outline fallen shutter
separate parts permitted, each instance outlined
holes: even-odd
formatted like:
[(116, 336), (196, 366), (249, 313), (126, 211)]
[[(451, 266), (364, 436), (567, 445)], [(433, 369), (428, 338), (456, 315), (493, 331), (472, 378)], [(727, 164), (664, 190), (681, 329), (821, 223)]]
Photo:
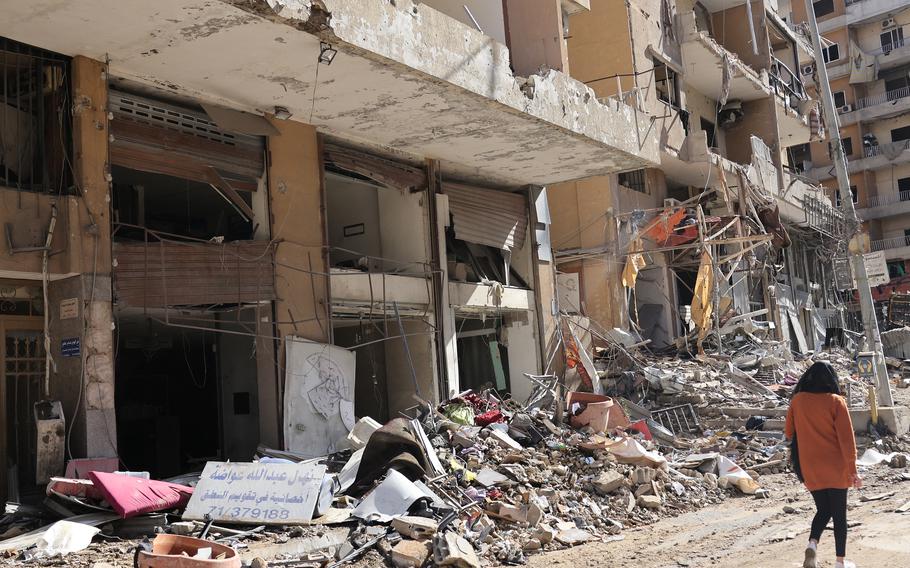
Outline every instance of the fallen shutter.
[(258, 136), (252, 136), (222, 130), (204, 113), (134, 95), (111, 90), (109, 94), (109, 108), (113, 118), (111, 122), (111, 160), (113, 164), (136, 170), (173, 176), (209, 184), (211, 178), (210, 169), (214, 168), (236, 190), (256, 191), (257, 181), (264, 171), (265, 138)]
[(443, 191), (448, 197), (456, 238), (469, 242), (506, 250), (513, 250), (523, 247), (528, 221), (528, 208), (524, 195), (451, 183), (442, 183)]

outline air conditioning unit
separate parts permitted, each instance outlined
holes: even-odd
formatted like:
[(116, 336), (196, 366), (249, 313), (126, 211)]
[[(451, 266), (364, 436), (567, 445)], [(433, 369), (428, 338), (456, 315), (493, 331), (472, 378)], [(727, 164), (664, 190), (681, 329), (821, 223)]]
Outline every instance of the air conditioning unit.
[(853, 106), (850, 104), (845, 104), (838, 109), (839, 113), (848, 113), (853, 111)]
[(881, 28), (884, 29), (895, 27), (896, 23), (894, 18), (887, 18), (881, 22)]
[(802, 71), (802, 75), (807, 76), (811, 76), (815, 71), (815, 64), (805, 64), (807, 65), (803, 65), (801, 71)]

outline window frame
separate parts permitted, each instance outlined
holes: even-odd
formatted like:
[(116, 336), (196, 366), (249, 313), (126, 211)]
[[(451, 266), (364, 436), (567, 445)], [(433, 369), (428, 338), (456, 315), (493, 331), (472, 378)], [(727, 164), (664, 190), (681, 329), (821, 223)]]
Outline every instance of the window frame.
[[(837, 91), (832, 93), (832, 99), (833, 97), (835, 107), (838, 109), (848, 104), (846, 98), (846, 91)], [(838, 95), (842, 99), (840, 103), (838, 103)]]
[[(617, 174), (617, 181), (618, 185), (634, 192), (650, 195), (650, 193), (647, 181), (647, 173), (646, 169), (639, 169)], [(626, 179), (626, 184), (623, 179), (625, 175)], [(631, 178), (627, 177), (629, 176), (634, 176)]]
[[(833, 62), (839, 61), (841, 58), (839, 50), (839, 43), (835, 42), (832, 42), (831, 45), (822, 48), (823, 59), (827, 65)], [(832, 58), (831, 55), (831, 49), (836, 53), (837, 57)]]
[[(835, 10), (834, 0), (813, 0), (812, 4), (815, 14), (816, 18), (821, 18), (828, 15), (833, 14)], [(820, 13), (818, 7), (819, 5), (823, 5), (823, 9), (826, 11)]]
[[(658, 100), (676, 109), (681, 109), (679, 75), (675, 70), (656, 58), (652, 57), (652, 65), (656, 96)], [(667, 86), (668, 98), (664, 98), (661, 93), (661, 89), (657, 86), (665, 82)], [(663, 70), (664, 75), (663, 79), (659, 78), (659, 70)]]

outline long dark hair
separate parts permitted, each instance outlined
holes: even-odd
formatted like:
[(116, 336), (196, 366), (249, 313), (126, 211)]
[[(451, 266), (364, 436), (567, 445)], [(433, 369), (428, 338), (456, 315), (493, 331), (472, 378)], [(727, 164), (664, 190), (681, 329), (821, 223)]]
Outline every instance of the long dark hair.
[(812, 364), (800, 378), (793, 392), (794, 395), (800, 392), (817, 393), (828, 393), (842, 395), (836, 372), (832, 366), (826, 362), (819, 361)]

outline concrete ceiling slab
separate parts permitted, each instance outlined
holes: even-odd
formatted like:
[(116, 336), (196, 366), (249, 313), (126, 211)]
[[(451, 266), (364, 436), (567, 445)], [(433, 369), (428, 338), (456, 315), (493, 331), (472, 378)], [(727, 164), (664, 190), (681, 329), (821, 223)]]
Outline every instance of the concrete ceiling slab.
[[(682, 43), (681, 50), (686, 82), (702, 93), (716, 100), (720, 99), (723, 88), (724, 49), (720, 46), (705, 32), (698, 32)], [(760, 99), (771, 95), (766, 73), (757, 72), (731, 55), (732, 80), (728, 100), (738, 100), (747, 101)]]
[[(271, 112), (277, 104), (291, 110), (294, 119), (316, 125), (318, 129), (354, 143), (416, 159), (439, 158), (451, 176), (499, 185), (547, 184), (658, 164), (658, 140), (647, 134), (648, 118), (617, 102), (599, 103), (589, 87), (553, 71), (526, 79), (511, 74), (507, 48), (435, 10), (408, 1), (365, 3), (353, 0), (326, 0), (327, 13), (316, 14), (311, 3), (303, 1), (277, 15), (265, 2), (232, 2), (216, 0), (122, 0), (116, 3), (104, 0), (8, 2), (0, 26), (0, 35), (57, 52), (110, 60), (110, 74), (202, 101), (254, 112)], [(320, 40), (329, 41), (338, 52), (331, 65), (319, 64)], [(314, 16), (326, 17), (319, 26), (313, 21)]]

